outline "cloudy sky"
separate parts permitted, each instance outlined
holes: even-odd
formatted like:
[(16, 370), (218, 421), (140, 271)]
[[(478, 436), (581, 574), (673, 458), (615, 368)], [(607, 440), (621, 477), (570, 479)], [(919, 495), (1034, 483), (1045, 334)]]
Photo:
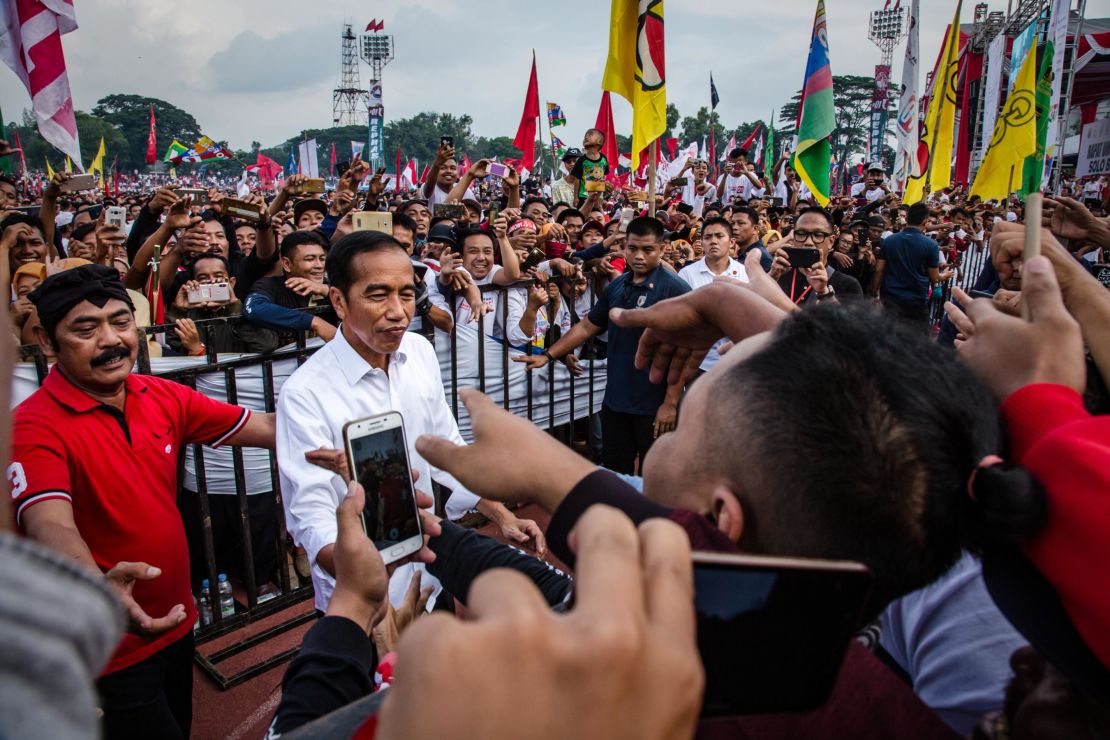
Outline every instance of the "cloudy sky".
[[(546, 4), (510, 0), (311, 0), (191, 0), (185, 4), (154, 0), (76, 0), (79, 30), (63, 38), (76, 106), (87, 111), (106, 93), (134, 93), (162, 98), (194, 114), (205, 133), (244, 149), (254, 140), (271, 147), (304, 128), (330, 126), (333, 88), (339, 83), (341, 26), (350, 21), (359, 33), (371, 18), (382, 18), (395, 40), (396, 58), (385, 70), (384, 91), (387, 120), (433, 110), (473, 116), (475, 135), (513, 135), (519, 121), (533, 48), (537, 54), (540, 98), (562, 104), (569, 123), (564, 140), (577, 140), (596, 117), (608, 39), (608, 3), (603, 0), (560, 0)], [(813, 0), (668, 0), (666, 7), (666, 47), (668, 98), (686, 116), (708, 102), (708, 73), (712, 69), (721, 100), (718, 110), (727, 125), (764, 117), (788, 100), (802, 82), (815, 4)], [(871, 74), (880, 54), (867, 38), (868, 12), (882, 7), (883, 0), (827, 0), (831, 63), (835, 74)], [(932, 66), (956, 0), (921, 0), (921, 41), (923, 66)], [(12, 72), (4, 68), (0, 72), (0, 105), (9, 121), (31, 102)], [(630, 129), (630, 107), (619, 98), (614, 104), (618, 130)], [(1088, 17), (1110, 16), (1110, 0), (1087, 0)], [(895, 50), (893, 81), (901, 80), (902, 49)], [(1006, 0), (990, 0), (991, 10), (1006, 10)], [(970, 21), (972, 1), (964, 2), (964, 21)], [(363, 85), (368, 79), (369, 67), (360, 65)]]

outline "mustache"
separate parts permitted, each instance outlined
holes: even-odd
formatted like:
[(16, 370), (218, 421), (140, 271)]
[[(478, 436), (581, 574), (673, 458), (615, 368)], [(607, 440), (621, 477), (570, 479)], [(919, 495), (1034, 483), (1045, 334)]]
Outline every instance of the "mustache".
[(94, 367), (98, 367), (118, 359), (128, 359), (130, 356), (130, 351), (126, 348), (121, 346), (107, 350), (92, 359), (91, 364)]

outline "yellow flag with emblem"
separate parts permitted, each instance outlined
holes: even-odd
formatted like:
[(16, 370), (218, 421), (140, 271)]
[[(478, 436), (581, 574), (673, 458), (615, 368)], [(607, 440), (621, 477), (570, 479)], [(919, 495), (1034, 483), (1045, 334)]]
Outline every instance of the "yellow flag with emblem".
[(105, 156), (105, 143), (103, 137), (101, 137), (98, 151), (88, 169), (87, 172), (91, 174), (91, 173), (95, 172), (99, 174), (99, 183), (103, 186), (103, 160)]
[(45, 160), (46, 166), (46, 171), (48, 179), (52, 180), (55, 176), (55, 172), (52, 168), (48, 159)]
[(970, 195), (977, 195), (984, 200), (1003, 200), (1022, 183), (1023, 168), (1026, 157), (1033, 155), (1037, 151), (1036, 82), (1036, 37), (1033, 42), (1016, 78), (1014, 86), (1002, 111), (998, 116), (988, 149), (970, 190)]
[(912, 177), (908, 180), (902, 202), (909, 204), (922, 200), (927, 183), (931, 193), (951, 185), (951, 178), (954, 126), (959, 66), (960, 17), (962, 4), (960, 0), (947, 33), (932, 92), (926, 113), (924, 132), (921, 137), (921, 146), (929, 151), (928, 160), (920, 176)]
[(666, 131), (666, 91), (664, 41), (664, 0), (612, 0), (610, 26), (609, 51), (602, 82), (602, 89), (618, 94), (630, 102), (633, 110), (632, 155), (632, 169), (637, 170), (640, 165), (640, 153)]

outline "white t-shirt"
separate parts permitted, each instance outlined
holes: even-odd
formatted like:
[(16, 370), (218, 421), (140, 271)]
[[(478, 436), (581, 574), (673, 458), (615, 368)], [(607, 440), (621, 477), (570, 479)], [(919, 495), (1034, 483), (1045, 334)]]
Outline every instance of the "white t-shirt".
[(756, 187), (746, 174), (736, 177), (727, 173), (724, 183), (724, 196), (723, 201), (727, 204), (732, 202), (734, 198), (740, 198), (745, 200), (749, 200), (753, 197)]
[[(711, 271), (704, 257), (684, 267), (678, 274), (679, 278), (683, 280), (693, 289), (697, 289), (711, 283), (719, 275)], [(730, 257), (724, 272), (719, 274), (745, 283), (749, 281), (744, 264)], [(700, 366), (701, 371), (706, 372), (714, 366), (720, 359), (718, 348), (727, 340), (720, 340), (711, 348)]]
[[(781, 198), (785, 206), (789, 206), (789, 189), (787, 185), (785, 171), (780, 171), (779, 178), (774, 191), (774, 197)], [(809, 189), (802, 180), (797, 180), (796, 184), (799, 194), (799, 201), (811, 198), (811, 193)]]
[(851, 196), (855, 198), (862, 196), (869, 202), (873, 202), (880, 199), (886, 194), (884, 190), (878, 187), (871, 189), (867, 189), (867, 181), (854, 184), (851, 189)]
[[(433, 188), (432, 194), (427, 200), (427, 206), (429, 210), (433, 210), (435, 204), (446, 203), (449, 192), (442, 190), (437, 183)], [(468, 188), (464, 193), (463, 198), (470, 199), (477, 199), (472, 188)]]
[(696, 191), (696, 184), (694, 180), (690, 179), (686, 186), (682, 187), (682, 201), (692, 206), (694, 215), (701, 216), (706, 202), (713, 203), (716, 199), (716, 186), (706, 181), (707, 189), (704, 194), (699, 195)]
[(1084, 198), (1099, 198), (1101, 194), (1101, 186), (1099, 182), (1094, 180), (1084, 183), (1082, 191)]

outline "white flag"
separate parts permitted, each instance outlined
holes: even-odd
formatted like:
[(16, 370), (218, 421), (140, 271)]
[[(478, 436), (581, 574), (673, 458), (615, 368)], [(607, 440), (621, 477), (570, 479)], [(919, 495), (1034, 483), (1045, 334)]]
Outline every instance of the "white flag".
[(314, 138), (307, 141), (302, 141), (298, 146), (298, 158), (300, 162), (300, 172), (310, 178), (317, 178), (320, 176), (317, 158), (317, 148), (316, 139)]
[(920, 137), (918, 82), (919, 37), (918, 27), (919, 9), (919, 0), (913, 0), (910, 11), (909, 24), (896, 125), (897, 147), (894, 177), (897, 190), (902, 191), (911, 177), (920, 177), (922, 173), (918, 152)]

